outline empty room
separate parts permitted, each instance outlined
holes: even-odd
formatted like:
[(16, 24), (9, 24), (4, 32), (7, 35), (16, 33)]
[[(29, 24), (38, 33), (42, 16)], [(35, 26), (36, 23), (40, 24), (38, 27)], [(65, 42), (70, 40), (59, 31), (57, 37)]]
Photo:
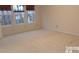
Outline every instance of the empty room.
[(0, 52), (3, 53), (79, 53), (79, 6), (75, 5), (0, 5)]

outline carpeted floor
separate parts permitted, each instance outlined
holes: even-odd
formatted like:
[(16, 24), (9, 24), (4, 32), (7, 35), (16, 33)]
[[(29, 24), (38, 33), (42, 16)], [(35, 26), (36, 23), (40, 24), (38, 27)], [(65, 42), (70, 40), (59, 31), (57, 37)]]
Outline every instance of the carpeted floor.
[(75, 36), (71, 35), (58, 32), (54, 32), (46, 30), (41, 29), (41, 30), (32, 31), (28, 32), (21, 33), (10, 36), (8, 36), (0, 40), (0, 52), (21, 52), (19, 53), (24, 52), (22, 53), (26, 52), (24, 53), (28, 52), (32, 53), (31, 52), (33, 53), (34, 51), (36, 53), (37, 52), (41, 53), (39, 52), (46, 52), (44, 53), (48, 52), (46, 53), (50, 52), (52, 53), (53, 52), (57, 52), (55, 53), (59, 52), (58, 53), (62, 52), (60, 53), (65, 52), (65, 46), (66, 46), (71, 43), (75, 41), (75, 40), (79, 40), (79, 37), (77, 36)]

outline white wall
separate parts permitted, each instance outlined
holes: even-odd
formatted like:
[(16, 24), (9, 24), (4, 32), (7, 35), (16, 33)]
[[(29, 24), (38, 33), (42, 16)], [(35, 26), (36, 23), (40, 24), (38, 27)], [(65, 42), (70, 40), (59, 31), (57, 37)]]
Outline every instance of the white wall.
[(43, 21), (42, 26), (43, 24), (43, 28), (50, 30), (52, 30), (66, 33), (77, 35), (79, 35), (79, 6), (48, 6), (44, 5), (46, 6), (41, 6), (40, 10), (41, 8), (41, 18)]

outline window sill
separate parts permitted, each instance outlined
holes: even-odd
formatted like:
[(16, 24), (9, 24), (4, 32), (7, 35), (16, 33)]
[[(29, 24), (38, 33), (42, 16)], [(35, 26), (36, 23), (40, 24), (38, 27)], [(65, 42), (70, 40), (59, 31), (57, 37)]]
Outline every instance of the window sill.
[(2, 27), (12, 27), (12, 25), (2, 25)]
[(35, 24), (37, 22), (28, 22), (28, 24)]
[(18, 25), (24, 25), (26, 23), (18, 23), (20, 24), (15, 24)]

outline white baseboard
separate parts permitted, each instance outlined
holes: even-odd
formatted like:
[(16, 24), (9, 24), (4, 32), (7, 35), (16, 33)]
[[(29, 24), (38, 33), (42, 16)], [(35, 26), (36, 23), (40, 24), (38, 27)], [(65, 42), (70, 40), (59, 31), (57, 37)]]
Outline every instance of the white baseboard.
[(65, 33), (71, 35), (79, 36), (79, 34), (75, 33), (67, 32), (55, 30), (54, 31)]
[(71, 35), (79, 36), (79, 34), (75, 33), (67, 32), (57, 30), (53, 29), (54, 30), (50, 29), (46, 29), (45, 27), (46, 30), (53, 31), (65, 33)]

